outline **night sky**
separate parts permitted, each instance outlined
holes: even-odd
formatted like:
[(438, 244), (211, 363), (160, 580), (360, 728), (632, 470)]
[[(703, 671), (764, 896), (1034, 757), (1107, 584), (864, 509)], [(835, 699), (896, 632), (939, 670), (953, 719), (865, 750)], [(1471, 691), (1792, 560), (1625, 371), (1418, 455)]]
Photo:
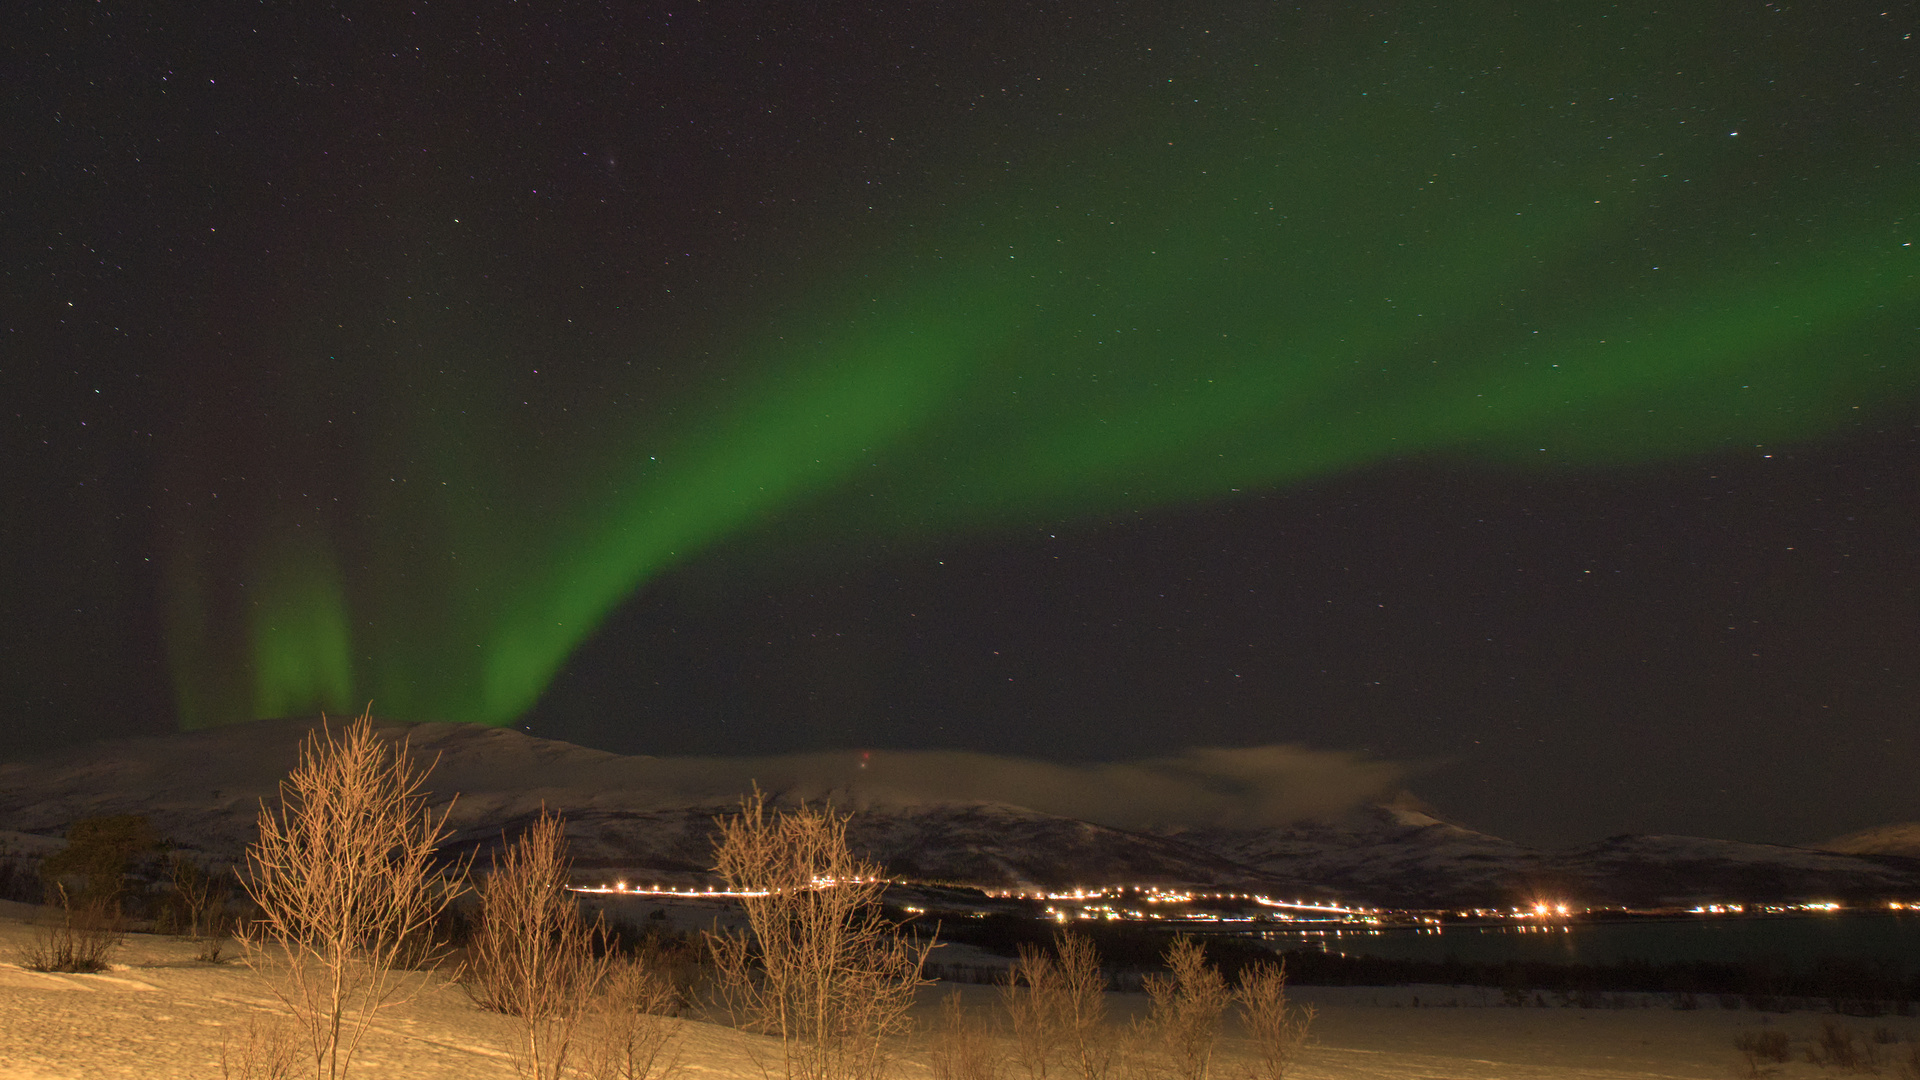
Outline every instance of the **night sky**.
[(941, 749), (1090, 763), (1281, 743), (1391, 764), (1442, 815), (1523, 840), (1559, 844), (1642, 830), (1800, 843), (1920, 813), (1920, 43), (1915, 9), (1773, 4), (776, 3), (126, 4), (27, 4), (1, 24), (0, 345), (3, 756), (89, 739), (364, 706), (392, 719), (481, 721), (632, 754), (711, 755)]

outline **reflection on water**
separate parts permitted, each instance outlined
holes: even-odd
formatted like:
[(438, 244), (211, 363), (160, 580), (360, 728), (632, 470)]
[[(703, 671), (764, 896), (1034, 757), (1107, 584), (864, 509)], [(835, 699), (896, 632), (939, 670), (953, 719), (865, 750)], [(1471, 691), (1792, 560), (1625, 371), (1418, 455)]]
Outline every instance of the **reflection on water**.
[(1507, 961), (1600, 965), (1632, 961), (1667, 963), (1699, 961), (1738, 962), (1783, 962), (1798, 967), (1820, 958), (1843, 957), (1910, 970), (1920, 969), (1920, 915), (1905, 913), (1838, 913), (1789, 917), (1682, 917), (1667, 919), (1630, 919), (1541, 925), (1343, 926), (1332, 925), (1264, 932), (1259, 936), (1284, 948), (1317, 948), (1332, 952), (1411, 960), (1497, 963)]

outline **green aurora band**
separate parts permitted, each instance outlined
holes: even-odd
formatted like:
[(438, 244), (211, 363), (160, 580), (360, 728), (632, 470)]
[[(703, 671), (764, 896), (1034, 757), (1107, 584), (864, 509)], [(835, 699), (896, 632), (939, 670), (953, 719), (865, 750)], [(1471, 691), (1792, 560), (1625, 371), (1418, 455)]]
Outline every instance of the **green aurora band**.
[[(387, 299), (393, 341), (432, 342), (429, 352), (357, 383), (353, 432), (328, 434), (312, 405), (329, 394), (319, 365), (276, 388), (274, 416), (330, 450), (274, 486), (317, 493), (309, 505), (198, 506), (184, 515), (169, 557), (170, 642), (180, 717), (186, 727), (373, 702), (392, 717), (510, 723), (533, 704), (568, 656), (613, 609), (665, 570), (740, 535), (915, 538), (1222, 499), (1410, 455), (1450, 455), (1539, 468), (1611, 467), (1807, 436), (1912, 399), (1916, 388), (1915, 164), (1799, 149), (1690, 84), (1659, 85), (1602, 37), (1570, 57), (1560, 45), (1523, 65), (1458, 42), (1436, 47), (1446, 65), (1356, 42), (1297, 77), (1245, 70), (1132, 102), (1124, 129), (1040, 147), (998, 181), (977, 177), (968, 204), (905, 209), (864, 234), (862, 257), (824, 259), (804, 292), (738, 315), (754, 332), (710, 335), (725, 370), (669, 395), (609, 392), (597, 410), (521, 404), (524, 392), (490, 369), (525, 368), (493, 328)], [(288, 337), (371, 353), (323, 312)], [(443, 294), (462, 291), (459, 272), (405, 263), (409, 290), (437, 273)]]

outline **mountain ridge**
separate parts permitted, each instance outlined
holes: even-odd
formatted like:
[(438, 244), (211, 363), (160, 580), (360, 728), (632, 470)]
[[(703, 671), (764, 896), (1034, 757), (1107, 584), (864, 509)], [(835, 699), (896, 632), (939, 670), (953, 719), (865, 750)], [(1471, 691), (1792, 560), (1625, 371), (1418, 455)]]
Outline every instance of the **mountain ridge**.
[[(849, 843), (899, 876), (1009, 889), (1156, 885), (1251, 891), (1405, 908), (1509, 907), (1554, 897), (1596, 906), (1920, 898), (1920, 860), (1885, 851), (1838, 851), (1680, 836), (1622, 835), (1557, 851), (1544, 851), (1463, 827), (1409, 802), (1364, 805), (1345, 815), (1271, 828), (1202, 826), (1126, 829), (991, 801), (895, 804), (841, 789), (824, 794), (854, 814)], [(508, 729), (463, 725), (377, 723), (383, 735), (404, 737), (420, 760), (435, 762), (429, 785), (449, 807), (450, 851), (482, 855), (547, 806), (566, 814), (577, 877), (696, 883), (711, 864), (713, 820), (737, 807), (738, 794), (702, 790), (676, 774), (673, 759), (613, 754)], [(251, 838), (261, 800), (271, 800), (315, 721), (279, 720), (168, 736), (106, 741), (0, 765), (0, 828), (24, 837), (14, 848), (40, 847), (79, 818), (119, 813), (144, 813), (161, 835), (213, 859), (236, 859)], [(774, 800), (818, 799), (820, 792), (773, 790)]]

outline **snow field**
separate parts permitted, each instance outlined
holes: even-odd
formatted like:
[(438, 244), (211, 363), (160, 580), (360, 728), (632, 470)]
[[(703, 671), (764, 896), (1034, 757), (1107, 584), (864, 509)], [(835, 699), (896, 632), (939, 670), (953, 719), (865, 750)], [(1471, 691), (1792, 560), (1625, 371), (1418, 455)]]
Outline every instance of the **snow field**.
[[(1293, 1075), (1300, 1080), (1628, 1080), (1687, 1078), (1719, 1080), (1739, 1074), (1735, 1035), (1765, 1025), (1780, 1027), (1794, 1039), (1794, 1060), (1776, 1069), (1782, 1080), (1841, 1074), (1800, 1060), (1826, 1017), (1804, 1013), (1776, 1016), (1710, 1008), (1678, 1013), (1658, 995), (1628, 997), (1620, 1009), (1502, 1008), (1497, 991), (1417, 985), (1385, 988), (1295, 988), (1294, 1000), (1317, 1007), (1313, 1042)], [(0, 1080), (201, 1080), (218, 1077), (221, 1040), (244, 1041), (249, 1021), (269, 1024), (278, 1012), (269, 988), (239, 961), (210, 965), (194, 959), (195, 943), (150, 935), (129, 935), (112, 971), (98, 975), (39, 974), (20, 968), (17, 952), (32, 939), (31, 907), (9, 904), (0, 914)], [(375, 1080), (508, 1080), (514, 1075), (504, 1052), (513, 1022), (478, 1009), (442, 977), (420, 976), (412, 1000), (383, 1014), (354, 1064), (354, 1075)], [(777, 1068), (776, 1048), (766, 1039), (708, 1023), (682, 1022), (684, 1080), (762, 1080), (761, 1062)], [(1877, 1027), (1902, 1040), (1920, 1038), (1920, 1019), (1837, 1019), (1865, 1037)], [(1235, 1080), (1244, 1073), (1236, 1033), (1230, 1024), (1214, 1069), (1219, 1080)], [(921, 1038), (900, 1047), (899, 1080), (926, 1080)], [(1141, 995), (1115, 995), (1111, 998), (1114, 1023), (1122, 1023), (1145, 1008)], [(919, 1012), (923, 1025), (932, 1023), (936, 1003), (952, 987), (937, 985), (924, 992)], [(992, 987), (959, 987), (968, 1004), (986, 1009), (996, 1000)]]

